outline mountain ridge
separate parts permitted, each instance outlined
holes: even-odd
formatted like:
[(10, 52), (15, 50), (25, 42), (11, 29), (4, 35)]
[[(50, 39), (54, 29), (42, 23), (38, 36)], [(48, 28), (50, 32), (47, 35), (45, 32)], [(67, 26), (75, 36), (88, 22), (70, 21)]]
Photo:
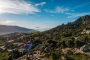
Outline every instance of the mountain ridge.
[(61, 36), (65, 36), (66, 37), (75, 35), (80, 34), (82, 33), (80, 32), (84, 31), (82, 30), (88, 27), (89, 25), (90, 27), (90, 15), (86, 15), (84, 16), (83, 16), (79, 18), (73, 22), (69, 22), (66, 24), (58, 25), (58, 26), (44, 32), (42, 33), (51, 34), (52, 35), (56, 33), (57, 36), (58, 34), (59, 38)]
[(90, 22), (90, 15), (87, 15), (83, 16), (79, 18), (75, 21), (72, 23), (76, 23), (85, 24), (88, 22)]
[(3, 35), (8, 34), (17, 32), (22, 33), (27, 33), (36, 32), (40, 32), (38, 31), (33, 29), (23, 28), (25, 27), (14, 26), (4, 25), (0, 25), (0, 35), (1, 35), (5, 34)]

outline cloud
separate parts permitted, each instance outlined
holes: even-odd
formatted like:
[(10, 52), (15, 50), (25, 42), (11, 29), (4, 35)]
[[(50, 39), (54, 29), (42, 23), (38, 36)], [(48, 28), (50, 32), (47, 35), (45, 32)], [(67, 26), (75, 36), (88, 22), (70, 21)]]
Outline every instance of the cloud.
[(41, 27), (37, 27), (35, 28), (39, 28)]
[(23, 0), (22, 1), (18, 0), (0, 0), (0, 14), (8, 13), (17, 14), (35, 14), (35, 12), (40, 12), (40, 10), (38, 10), (38, 8), (33, 5), (28, 3)]
[(1, 21), (0, 24), (9, 24), (15, 22), (13, 21), (7, 20), (5, 21)]
[(65, 13), (72, 16), (68, 16), (67, 18), (72, 18), (80, 16), (90, 15), (90, 12), (86, 12), (88, 13)]
[(38, 4), (35, 4), (35, 6), (40, 6), (38, 5), (43, 6), (45, 3), (46, 5), (46, 2), (42, 2)]
[(80, 7), (84, 5), (84, 4), (80, 5), (79, 5), (75, 7), (74, 8), (74, 9)]
[(49, 12), (49, 10), (47, 9), (43, 9), (47, 12)]
[(44, 27), (46, 28), (37, 28), (39, 29), (35, 28), (31, 28), (42, 32), (43, 31), (49, 30), (53, 27), (47, 27), (49, 28)]
[(50, 15), (53, 16), (55, 15)]
[(74, 12), (74, 10), (70, 10), (73, 12)]
[(87, 3), (79, 5), (74, 7), (73, 9), (75, 9), (79, 7), (83, 7), (89, 5), (90, 5), (90, 2), (87, 2)]
[(46, 12), (57, 13), (65, 13), (63, 12), (70, 10), (68, 8), (58, 7), (57, 6), (55, 10), (49, 10), (45, 9)]

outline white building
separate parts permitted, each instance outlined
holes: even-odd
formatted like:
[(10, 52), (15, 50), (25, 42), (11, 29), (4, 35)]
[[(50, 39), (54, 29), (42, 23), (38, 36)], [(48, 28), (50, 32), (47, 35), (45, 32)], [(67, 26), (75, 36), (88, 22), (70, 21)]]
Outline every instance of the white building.
[(85, 28), (81, 34), (90, 34), (90, 30), (87, 30)]
[(88, 30), (87, 29), (86, 34), (90, 34), (90, 30)]
[(24, 45), (23, 50), (27, 51), (28, 50), (32, 48), (35, 44), (33, 42), (35, 41), (32, 41), (23, 43)]

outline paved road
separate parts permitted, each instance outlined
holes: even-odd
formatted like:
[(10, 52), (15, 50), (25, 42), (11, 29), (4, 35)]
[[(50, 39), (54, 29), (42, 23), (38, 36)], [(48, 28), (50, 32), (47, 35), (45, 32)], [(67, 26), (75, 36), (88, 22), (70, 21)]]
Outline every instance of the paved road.
[(4, 46), (2, 46), (0, 47), (4, 50), (5, 49)]

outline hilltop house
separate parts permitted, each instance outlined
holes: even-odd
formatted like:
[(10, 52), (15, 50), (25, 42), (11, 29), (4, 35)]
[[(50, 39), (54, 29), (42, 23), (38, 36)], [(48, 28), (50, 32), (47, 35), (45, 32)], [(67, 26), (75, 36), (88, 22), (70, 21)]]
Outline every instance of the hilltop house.
[(5, 42), (11, 43), (15, 42), (13, 41), (15, 40), (10, 40)]
[(86, 34), (84, 33), (89, 34), (90, 34), (90, 30), (88, 30), (84, 29), (82, 33), (81, 31), (81, 34)]
[(87, 30), (86, 33), (89, 34), (90, 34), (90, 30)]
[(12, 43), (14, 43), (14, 40), (9, 40), (4, 43), (6, 45)]
[(23, 50), (27, 51), (28, 50), (32, 48), (35, 44), (34, 45), (34, 40), (32, 41), (23, 43), (24, 45)]

